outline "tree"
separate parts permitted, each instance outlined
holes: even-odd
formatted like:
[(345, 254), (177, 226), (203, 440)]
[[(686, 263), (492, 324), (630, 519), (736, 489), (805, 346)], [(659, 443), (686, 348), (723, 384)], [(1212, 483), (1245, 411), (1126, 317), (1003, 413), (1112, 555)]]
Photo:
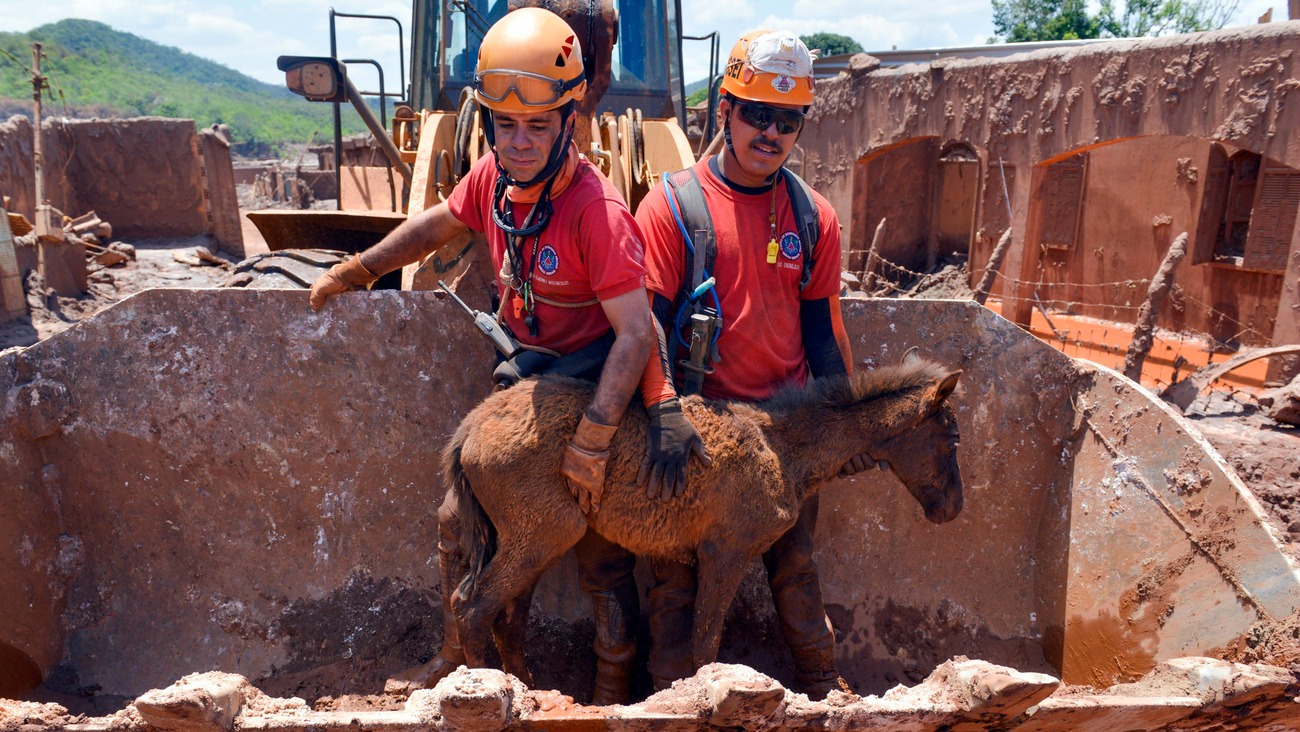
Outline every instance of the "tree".
[(1240, 0), (1123, 0), (1121, 9), (1117, 9), (1115, 0), (1101, 0), (1100, 7), (1095, 15), (1088, 13), (1085, 0), (992, 0), (995, 41), (1015, 42), (1152, 36), (1209, 30), (1224, 27), (1236, 12)]
[(992, 0), (993, 12), (993, 21), (997, 39), (1012, 42), (1087, 39), (1100, 38), (1101, 26), (1097, 19), (1088, 15), (1084, 0)]
[(1112, 37), (1131, 37), (1156, 36), (1168, 33), (1181, 33), (1205, 31), (1224, 27), (1235, 13), (1239, 5), (1239, 0), (1126, 0), (1121, 14), (1116, 11), (1113, 0), (1102, 0), (1098, 19), (1106, 35)]
[(865, 49), (853, 38), (839, 34), (821, 32), (799, 37), (811, 49), (820, 49), (822, 57), (850, 53), (859, 53)]

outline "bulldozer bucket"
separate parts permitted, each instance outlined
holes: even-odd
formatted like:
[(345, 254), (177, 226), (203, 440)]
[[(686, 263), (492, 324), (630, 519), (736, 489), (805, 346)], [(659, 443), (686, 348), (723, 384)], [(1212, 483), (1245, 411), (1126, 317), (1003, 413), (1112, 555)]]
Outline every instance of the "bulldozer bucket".
[(321, 211), (262, 210), (250, 212), (246, 215), (257, 227), (272, 252), (290, 249), (327, 249), (358, 253), (377, 243), (407, 218), (406, 214), (381, 211)]
[[(453, 303), (430, 292), (360, 292), (338, 295), (319, 313), (310, 312), (304, 291), (150, 290), (36, 345), (0, 358), (0, 588), (0, 659), (22, 660), (25, 684), (59, 666), (106, 693), (134, 696), (197, 671), (220, 668), (271, 688), (325, 669), (382, 675), (425, 660), (437, 638), (419, 629), (438, 628), (436, 512), (443, 493), (439, 452), (461, 418), (489, 391), (491, 349)], [(926, 357), (965, 371), (954, 402), (962, 436), (963, 514), (945, 525), (928, 524), (892, 474), (871, 471), (823, 490), (817, 556), (841, 672), (863, 694), (918, 681), (956, 655), (1100, 687), (1132, 680), (1174, 657), (1221, 654), (1261, 627), (1292, 616), (1300, 598), (1298, 573), (1237, 478), (1181, 417), (1115, 372), (1072, 360), (973, 302), (848, 300), (843, 311), (858, 369), (896, 361), (913, 345)], [(748, 664), (783, 681), (791, 672), (757, 566), (733, 609), (721, 660)], [(589, 611), (570, 558), (548, 573), (535, 595), (535, 622), (555, 649), (590, 647)], [(534, 672), (542, 689), (590, 684), (586, 664), (546, 659)]]

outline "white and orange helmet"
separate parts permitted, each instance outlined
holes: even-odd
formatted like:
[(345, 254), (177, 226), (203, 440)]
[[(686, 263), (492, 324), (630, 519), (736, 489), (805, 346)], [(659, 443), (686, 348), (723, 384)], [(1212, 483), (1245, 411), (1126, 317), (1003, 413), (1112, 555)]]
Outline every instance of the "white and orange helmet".
[(720, 90), (741, 99), (758, 102), (809, 106), (812, 102), (814, 94), (813, 65), (814, 55), (799, 37), (784, 31), (757, 30), (743, 35), (733, 47), (724, 72)]

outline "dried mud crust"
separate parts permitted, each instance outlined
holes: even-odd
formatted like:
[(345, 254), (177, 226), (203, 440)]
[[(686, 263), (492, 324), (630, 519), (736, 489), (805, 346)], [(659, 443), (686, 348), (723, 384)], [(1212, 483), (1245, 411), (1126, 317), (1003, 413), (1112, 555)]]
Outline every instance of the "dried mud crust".
[(1226, 460), (1246, 486), (1264, 507), (1267, 518), (1291, 556), (1300, 561), (1300, 429), (1274, 421), (1264, 414), (1250, 394), (1215, 391), (1203, 396), (1192, 406), (1187, 416), (1193, 425)]

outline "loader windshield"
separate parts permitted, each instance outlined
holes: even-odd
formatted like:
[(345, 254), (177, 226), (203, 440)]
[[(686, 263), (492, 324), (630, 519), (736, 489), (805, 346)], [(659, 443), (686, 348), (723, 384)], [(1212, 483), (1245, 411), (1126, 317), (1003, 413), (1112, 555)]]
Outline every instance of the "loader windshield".
[[(678, 0), (613, 0), (619, 16), (618, 38), (612, 51), (609, 88), (597, 110), (621, 112), (628, 108), (640, 108), (647, 117), (670, 117), (678, 113), (681, 95), (681, 51), (679, 9)], [(455, 110), (463, 89), (472, 85), (479, 47), (487, 30), (508, 11), (508, 0), (441, 0), (436, 4), (423, 0), (417, 0), (413, 80), (418, 106)], [(437, 36), (436, 53), (422, 54), (428, 48), (422, 40), (433, 34)], [(437, 100), (428, 104), (429, 95)]]

